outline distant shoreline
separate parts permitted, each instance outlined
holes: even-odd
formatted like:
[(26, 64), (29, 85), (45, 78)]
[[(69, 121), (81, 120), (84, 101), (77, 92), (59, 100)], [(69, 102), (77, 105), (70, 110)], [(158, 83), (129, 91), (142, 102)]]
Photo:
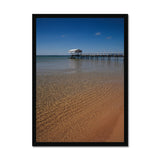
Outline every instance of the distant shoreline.
[(60, 57), (64, 56), (62, 57), (67, 56), (67, 57), (71, 55), (36, 55), (36, 57), (52, 57), (56, 56)]

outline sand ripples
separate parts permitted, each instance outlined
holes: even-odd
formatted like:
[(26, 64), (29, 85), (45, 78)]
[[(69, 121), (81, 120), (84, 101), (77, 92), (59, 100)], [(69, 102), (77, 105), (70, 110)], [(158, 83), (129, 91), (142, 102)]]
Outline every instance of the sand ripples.
[[(65, 75), (47, 76), (39, 77), (37, 81), (36, 121), (36, 137), (37, 141), (44, 142), (64, 142), (101, 141), (105, 141), (109, 140), (112, 141), (111, 134), (115, 129), (118, 119), (121, 113), (123, 113), (123, 87), (122, 83), (119, 83), (122, 79), (116, 83), (117, 77), (115, 78), (115, 82), (110, 80), (108, 77), (103, 74), (99, 75), (85, 73), (76, 75), (75, 74)], [(119, 140), (123, 140), (123, 133), (121, 133)], [(121, 125), (123, 129), (123, 122)]]

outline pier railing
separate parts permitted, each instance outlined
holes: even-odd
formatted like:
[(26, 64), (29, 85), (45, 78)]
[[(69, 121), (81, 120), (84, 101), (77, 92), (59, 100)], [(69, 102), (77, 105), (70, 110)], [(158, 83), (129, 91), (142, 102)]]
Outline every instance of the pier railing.
[(90, 53), (76, 54), (72, 54), (70, 58), (73, 59), (80, 58), (78, 59), (88, 58), (92, 58), (96, 57), (94, 58), (103, 57), (124, 57), (124, 53), (122, 52), (105, 52), (99, 53), (100, 52), (96, 53)]

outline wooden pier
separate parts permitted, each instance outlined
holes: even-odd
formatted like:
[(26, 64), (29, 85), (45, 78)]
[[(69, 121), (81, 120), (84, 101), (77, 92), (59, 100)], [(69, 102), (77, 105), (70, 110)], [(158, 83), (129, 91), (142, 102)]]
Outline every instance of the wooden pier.
[(123, 53), (94, 53), (88, 54), (84, 53), (82, 54), (72, 54), (70, 58), (73, 59), (87, 59), (98, 58), (102, 57), (100, 58), (107, 57), (109, 58), (114, 57), (124, 57)]

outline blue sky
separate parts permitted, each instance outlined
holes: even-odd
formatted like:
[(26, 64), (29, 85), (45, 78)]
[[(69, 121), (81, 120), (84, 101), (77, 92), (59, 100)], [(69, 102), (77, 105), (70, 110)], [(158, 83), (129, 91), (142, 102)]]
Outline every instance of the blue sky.
[(36, 21), (36, 49), (37, 55), (69, 55), (68, 50), (78, 48), (83, 50), (83, 52), (100, 52), (112, 50), (113, 51), (123, 51), (124, 49), (124, 19), (122, 18), (37, 18)]

